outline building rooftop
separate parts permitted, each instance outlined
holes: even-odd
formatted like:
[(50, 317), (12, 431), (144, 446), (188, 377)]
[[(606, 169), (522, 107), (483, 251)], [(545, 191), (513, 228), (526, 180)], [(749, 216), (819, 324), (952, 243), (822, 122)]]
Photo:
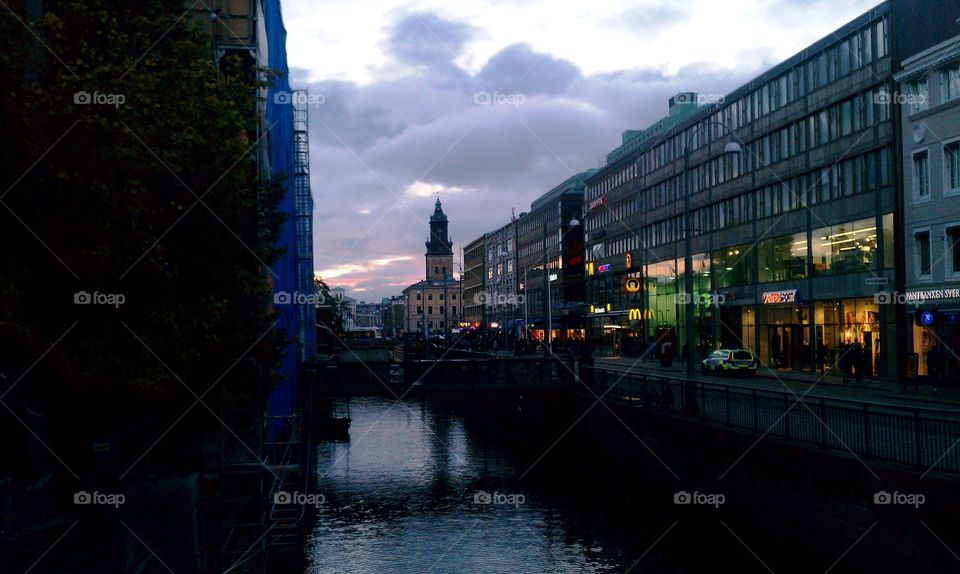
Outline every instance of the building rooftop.
[(572, 176), (563, 182), (534, 200), (531, 205), (531, 212), (546, 204), (550, 203), (560, 196), (569, 191), (583, 192), (579, 188), (583, 186), (586, 179), (598, 171), (595, 167)]

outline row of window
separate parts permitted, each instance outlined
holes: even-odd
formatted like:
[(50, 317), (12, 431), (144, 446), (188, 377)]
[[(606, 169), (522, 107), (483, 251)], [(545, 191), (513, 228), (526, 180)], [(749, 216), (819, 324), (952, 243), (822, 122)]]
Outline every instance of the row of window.
[[(427, 307), (427, 315), (434, 315), (434, 306), (431, 305)], [(444, 315), (446, 310), (445, 306), (438, 306), (438, 314)], [(457, 306), (451, 306), (451, 316), (457, 316)], [(423, 314), (423, 307), (418, 305), (416, 311), (418, 315)]]
[[(889, 101), (883, 97), (886, 92), (885, 87), (878, 87), (845, 100), (808, 116), (781, 129), (749, 143), (747, 148), (745, 172), (751, 172), (806, 151), (838, 140), (849, 135), (866, 130), (881, 122), (887, 121), (890, 117)], [(707, 187), (723, 181), (704, 181)]]
[[(889, 106), (880, 96), (883, 92), (882, 87), (862, 93), (748, 143), (745, 152), (734, 156), (727, 155), (712, 159), (691, 169), (692, 193), (697, 193), (743, 175), (857, 132), (871, 128), (875, 123), (889, 120)], [(680, 175), (643, 189), (637, 199), (624, 201), (608, 209), (597, 209), (587, 218), (586, 229), (589, 232), (638, 212), (647, 212), (679, 201), (682, 197)]]
[[(753, 284), (807, 279), (809, 274), (816, 276), (836, 275), (889, 269), (894, 266), (894, 240), (893, 213), (883, 215), (881, 235), (875, 218), (869, 218), (813, 229), (809, 235), (805, 232), (764, 239), (754, 245), (746, 244), (725, 247), (709, 253), (696, 254), (692, 257), (695, 282), (719, 288), (727, 288)], [(663, 262), (652, 262), (646, 265), (648, 276), (668, 283), (683, 273), (682, 260)], [(955, 258), (950, 261), (960, 279), (960, 224), (948, 231), (955, 240), (951, 244)], [(924, 242), (925, 256), (929, 261), (929, 230), (917, 233), (918, 245)], [(882, 240), (883, 260), (878, 259)]]
[[(784, 213), (841, 198), (874, 191), (892, 185), (889, 148), (881, 148), (847, 159), (832, 166), (810, 171), (764, 187), (693, 210), (691, 217), (694, 235), (700, 235), (750, 222), (754, 220), (778, 216)], [(591, 253), (595, 260), (608, 256), (614, 256), (638, 249), (655, 247), (683, 239), (682, 217), (674, 217), (642, 227), (637, 235), (624, 226), (623, 232), (604, 242), (596, 242)]]
[(914, 264), (913, 274), (916, 279), (926, 281), (933, 279), (933, 269), (942, 263), (945, 271), (944, 280), (960, 280), (960, 222), (944, 225), (943, 242), (943, 253), (934, 260), (935, 255), (932, 251), (931, 231), (929, 227), (914, 230)]
[[(947, 103), (960, 97), (960, 61), (957, 61), (939, 69), (940, 93), (940, 104)], [(923, 76), (907, 83), (907, 92), (910, 97), (906, 101), (910, 106), (911, 113), (916, 113), (928, 110), (931, 106), (928, 76)]]
[[(888, 55), (888, 24), (885, 18), (867, 25), (846, 38), (798, 64), (788, 71), (719, 110), (707, 118), (642, 154), (637, 164), (621, 169), (587, 188), (586, 195), (588, 201), (598, 198), (637, 176), (653, 172), (674, 162), (682, 156), (684, 140), (688, 138), (691, 150), (727, 137), (726, 133), (717, 123), (722, 121), (732, 130), (736, 130), (867, 65)], [(960, 74), (956, 86), (960, 91)]]
[[(929, 201), (931, 197), (931, 175), (930, 152), (929, 147), (912, 152), (912, 181), (913, 197), (916, 202)], [(942, 144), (944, 196), (960, 194), (960, 140)]]
[[(418, 292), (416, 294), (416, 300), (421, 302), (422, 298), (422, 293)], [(457, 293), (450, 293), (451, 300), (457, 300)], [(433, 293), (427, 293), (427, 300), (432, 301), (433, 299)], [(444, 301), (444, 294), (439, 292), (438, 296), (440, 301)]]

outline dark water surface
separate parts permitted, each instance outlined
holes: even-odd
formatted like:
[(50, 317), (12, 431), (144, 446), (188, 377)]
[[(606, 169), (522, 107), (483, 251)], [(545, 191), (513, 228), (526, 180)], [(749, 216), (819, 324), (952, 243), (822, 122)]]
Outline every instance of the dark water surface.
[[(526, 437), (493, 436), (453, 407), (429, 401), (396, 401), (374, 398), (349, 400), (352, 423), (349, 442), (321, 442), (316, 449), (317, 491), (325, 496), (307, 546), (307, 573), (526, 573), (559, 572), (596, 573), (619, 572), (648, 573), (769, 572), (758, 557), (777, 572), (793, 570), (798, 561), (743, 530), (748, 527), (707, 509), (693, 515), (673, 505), (669, 492), (652, 483), (665, 475), (662, 468), (649, 468), (649, 484), (642, 470), (629, 472), (603, 462), (602, 449), (582, 449), (572, 432), (543, 457), (544, 448), (524, 448)], [(817, 560), (811, 571), (823, 571), (825, 567)], [(560, 435), (548, 438), (548, 447)]]

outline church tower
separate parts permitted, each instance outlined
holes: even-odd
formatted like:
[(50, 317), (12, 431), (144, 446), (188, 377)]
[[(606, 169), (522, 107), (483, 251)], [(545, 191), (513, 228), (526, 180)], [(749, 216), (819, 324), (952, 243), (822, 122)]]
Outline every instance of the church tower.
[(430, 218), (430, 238), (426, 245), (427, 250), (425, 255), (426, 263), (426, 280), (431, 281), (439, 281), (453, 278), (453, 259), (452, 242), (448, 236), (448, 217), (443, 213), (440, 200), (438, 195), (433, 214)]

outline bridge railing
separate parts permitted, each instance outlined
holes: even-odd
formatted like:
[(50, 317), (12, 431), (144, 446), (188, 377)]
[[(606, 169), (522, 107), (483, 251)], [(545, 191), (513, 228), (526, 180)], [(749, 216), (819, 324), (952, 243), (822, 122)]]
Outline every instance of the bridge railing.
[(745, 384), (702, 381), (649, 373), (626, 372), (586, 366), (582, 371), (583, 379), (600, 396), (634, 404), (647, 409), (691, 417), (757, 433), (813, 445), (825, 449), (911, 465), (922, 469), (960, 474), (960, 410), (895, 405), (799, 393), (759, 388)]
[(433, 388), (475, 386), (481, 388), (487, 386), (510, 387), (552, 387), (575, 384), (574, 364), (551, 357), (521, 358), (503, 357), (499, 358), (426, 360), (373, 363), (341, 363), (334, 369), (334, 373), (326, 376), (324, 382), (338, 384), (342, 386), (371, 386), (385, 388), (417, 385)]

